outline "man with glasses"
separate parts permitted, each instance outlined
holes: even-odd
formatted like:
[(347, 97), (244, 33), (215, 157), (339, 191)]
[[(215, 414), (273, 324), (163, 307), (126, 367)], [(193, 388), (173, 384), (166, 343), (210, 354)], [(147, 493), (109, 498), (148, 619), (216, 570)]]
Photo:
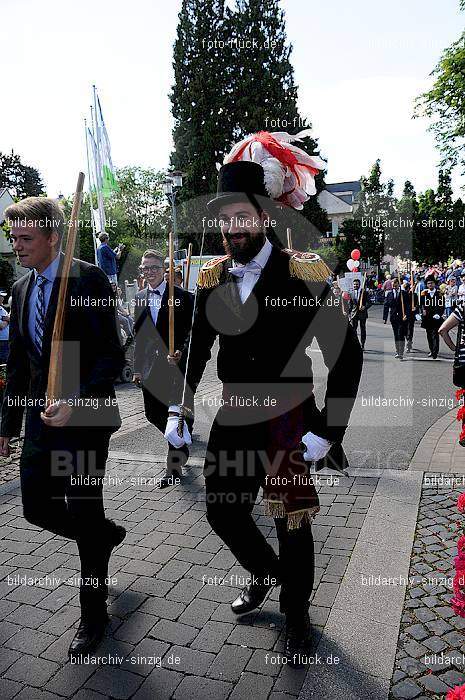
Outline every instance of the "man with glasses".
[[(146, 418), (163, 433), (165, 429), (173, 386), (182, 385), (182, 376), (175, 362), (180, 353), (176, 351), (175, 356), (168, 363), (169, 343), (169, 304), (168, 285), (164, 278), (164, 257), (153, 250), (147, 250), (143, 255), (139, 270), (146, 283), (146, 287), (137, 293), (134, 301), (135, 307), (135, 319), (134, 328), (136, 336), (134, 358), (134, 383), (142, 388)], [(175, 285), (173, 302), (174, 310), (174, 327), (175, 349), (183, 348), (190, 331), (193, 307), (193, 295), (181, 288)], [(175, 480), (182, 477), (182, 467), (187, 461), (190, 452), (185, 444), (179, 449), (169, 442), (167, 459), (166, 472), (160, 483), (160, 488), (175, 484)], [(188, 422), (192, 429), (192, 421)]]

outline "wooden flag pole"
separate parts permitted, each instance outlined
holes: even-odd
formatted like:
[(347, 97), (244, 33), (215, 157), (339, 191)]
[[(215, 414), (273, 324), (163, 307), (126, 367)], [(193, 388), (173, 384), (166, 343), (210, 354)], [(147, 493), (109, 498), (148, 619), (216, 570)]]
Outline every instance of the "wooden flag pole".
[(188, 289), (190, 274), (191, 263), (192, 251), (192, 243), (189, 243), (188, 248), (188, 252), (186, 266), (186, 270), (184, 284), (184, 289)]
[(404, 322), (407, 318), (405, 311), (404, 301), (402, 291), (400, 276), (400, 274), (398, 271), (399, 291), (401, 302), (402, 312), (403, 316), (403, 320)]
[(360, 310), (363, 304), (362, 303), (365, 291), (366, 278), (366, 274), (368, 273), (365, 272), (363, 277), (361, 294), (360, 297), (358, 306), (359, 310)]
[(340, 300), (341, 298), (341, 304), (342, 312), (344, 316), (347, 316), (347, 314), (345, 310), (344, 303), (343, 295), (343, 291), (340, 286), (340, 277), (341, 276), (337, 275), (337, 283), (341, 293)]
[(47, 406), (61, 399), (62, 385), (63, 345), (64, 326), (69, 275), (74, 253), (78, 229), (78, 219), (82, 201), (83, 189), (85, 175), (81, 171), (78, 177), (68, 229), (67, 241), (61, 273), (58, 301), (53, 329), (47, 389)]
[(175, 348), (174, 347), (174, 249), (173, 234), (171, 231), (169, 237), (169, 297), (168, 301), (169, 307), (169, 354), (174, 355)]
[(291, 228), (287, 228), (287, 247), (289, 250), (293, 250), (292, 243), (292, 233)]

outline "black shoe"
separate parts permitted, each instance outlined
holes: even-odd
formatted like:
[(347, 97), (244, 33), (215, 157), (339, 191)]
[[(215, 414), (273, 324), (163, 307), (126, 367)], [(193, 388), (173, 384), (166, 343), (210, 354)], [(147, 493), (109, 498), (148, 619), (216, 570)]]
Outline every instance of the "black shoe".
[(399, 354), (396, 352), (394, 357), (397, 358), (399, 358)]
[(231, 611), (237, 615), (248, 613), (258, 607), (264, 600), (271, 587), (268, 585), (252, 583), (244, 588), (236, 599), (231, 604)]
[(430, 351), (428, 354), (428, 357), (433, 357), (433, 355)]
[(291, 667), (298, 668), (303, 667), (307, 662), (309, 656), (310, 646), (310, 634), (311, 630), (309, 616), (308, 612), (298, 613), (286, 614), (285, 654)]
[(171, 486), (175, 485), (174, 480), (178, 479), (182, 480), (183, 476), (182, 471), (174, 470), (169, 474), (165, 473), (165, 474), (160, 480), (158, 488), (162, 489)]
[(407, 353), (408, 353), (412, 352), (412, 343), (407, 343)]
[(106, 611), (92, 619), (90, 615), (81, 619), (78, 629), (72, 641), (68, 651), (68, 655), (73, 658), (86, 656), (97, 647), (103, 637), (106, 626), (109, 621)]

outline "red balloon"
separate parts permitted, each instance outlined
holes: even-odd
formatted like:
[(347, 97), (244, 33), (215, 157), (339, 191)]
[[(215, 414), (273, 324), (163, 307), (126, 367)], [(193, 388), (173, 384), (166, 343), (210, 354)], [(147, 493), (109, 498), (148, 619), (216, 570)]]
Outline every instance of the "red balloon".
[(351, 253), (351, 258), (356, 261), (360, 259), (361, 253), (359, 249), (354, 249)]

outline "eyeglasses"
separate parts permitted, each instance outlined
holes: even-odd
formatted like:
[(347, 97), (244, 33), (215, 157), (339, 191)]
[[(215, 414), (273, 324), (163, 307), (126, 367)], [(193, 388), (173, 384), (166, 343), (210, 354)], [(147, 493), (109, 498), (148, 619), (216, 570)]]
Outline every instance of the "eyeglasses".
[(163, 265), (154, 265), (150, 266), (139, 266), (139, 271), (143, 274), (154, 272), (157, 270), (163, 269)]

